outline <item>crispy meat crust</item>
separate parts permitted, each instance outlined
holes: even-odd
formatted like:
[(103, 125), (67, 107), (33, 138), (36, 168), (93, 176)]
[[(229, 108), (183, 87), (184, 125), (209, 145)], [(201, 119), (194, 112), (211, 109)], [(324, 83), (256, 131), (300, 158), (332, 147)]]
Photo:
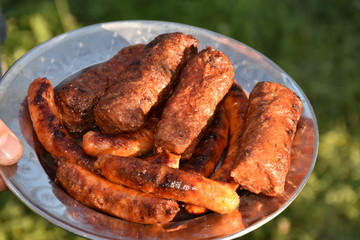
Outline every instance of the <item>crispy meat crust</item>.
[(236, 161), (241, 143), (241, 139), (243, 132), (245, 116), (246, 109), (248, 105), (248, 95), (235, 81), (232, 86), (224, 100), (223, 104), (230, 123), (229, 142), (227, 152), (222, 164), (220, 168), (216, 171), (212, 177), (213, 180), (229, 183), (236, 189), (239, 186), (233, 180), (230, 175)]
[(179, 168), (181, 155), (179, 155), (168, 153), (161, 153), (153, 156), (149, 156), (144, 158), (141, 158), (145, 160), (145, 161), (156, 164), (161, 164), (174, 168)]
[[(225, 113), (229, 122), (229, 138), (226, 155), (223, 160), (222, 164), (215, 172), (211, 177), (212, 180), (228, 183), (231, 188), (237, 189), (239, 185), (233, 181), (230, 175), (237, 157), (239, 149), (241, 142), (241, 138), (243, 130), (244, 124), (244, 117), (248, 103), (248, 96), (244, 90), (235, 82), (234, 82), (228, 93), (225, 97), (224, 101), (222, 103), (223, 108), (224, 106)], [(207, 209), (201, 206), (186, 204), (185, 208), (188, 213), (197, 215), (205, 213)]]
[(116, 82), (119, 74), (129, 67), (129, 65), (135, 61), (143, 50), (145, 45), (139, 44), (127, 47), (126, 47), (121, 50), (113, 57), (109, 60), (99, 65), (92, 67), (84, 72), (78, 77), (65, 84), (56, 94), (55, 100), (65, 125), (71, 132), (80, 132), (95, 127), (95, 121), (93, 115), (93, 110), (94, 106), (103, 95), (105, 94), (106, 90)]
[(87, 170), (74, 163), (64, 162), (58, 165), (57, 174), (57, 179), (69, 194), (84, 204), (88, 206), (102, 211), (117, 217), (125, 219), (129, 221), (146, 224), (165, 223), (171, 221), (179, 210), (178, 204), (175, 201), (163, 199), (150, 194), (145, 193), (130, 189), (117, 184), (114, 184)]
[(302, 104), (300, 99), (294, 92), (278, 83), (270, 82), (259, 82), (250, 94), (249, 103), (246, 114), (244, 131), (241, 141), (242, 141), (236, 165), (230, 174), (238, 184), (243, 188), (256, 193), (261, 193), (271, 196), (275, 196), (282, 193), (284, 190), (285, 179), (290, 167), (290, 154), (298, 120), (302, 112)]
[(92, 156), (98, 156), (108, 154), (119, 156), (133, 157), (137, 157), (147, 153), (153, 149), (154, 145), (154, 134), (159, 120), (157, 117), (153, 117), (146, 122), (144, 127), (138, 131), (129, 133), (129, 132), (114, 135), (96, 131), (89, 131), (83, 135), (82, 147), (84, 151), (88, 154)]
[(230, 88), (233, 81), (234, 72), (230, 61), (225, 54), (210, 47), (208, 47), (189, 60), (181, 74), (180, 81), (173, 94), (166, 103), (155, 138), (155, 146), (157, 152), (169, 152), (177, 154), (182, 154), (188, 147), (197, 145), (199, 135), (208, 124), (215, 111), (218, 104), (223, 98)]
[(187, 172), (195, 173), (201, 175), (205, 177), (209, 177), (213, 174), (215, 169), (219, 162), (228, 144), (229, 122), (224, 109), (222, 104), (217, 111), (213, 120), (209, 128), (204, 136), (200, 141), (191, 157), (180, 169)]
[(130, 189), (110, 182), (93, 173), (97, 171), (93, 167), (94, 160), (85, 154), (80, 147), (70, 136), (62, 124), (61, 119), (54, 102), (54, 93), (51, 82), (45, 78), (38, 78), (30, 84), (28, 92), (28, 103), (30, 116), (33, 123), (34, 129), (41, 143), (48, 152), (54, 157), (58, 164), (56, 175), (58, 181), (68, 193), (81, 202), (91, 207), (98, 209), (114, 216), (135, 222), (148, 224), (157, 223), (165, 223), (171, 221), (179, 210), (178, 204), (172, 200), (166, 200), (153, 195)]
[(51, 82), (45, 78), (38, 78), (31, 83), (28, 89), (28, 105), (30, 116), (34, 129), (39, 140), (42, 145), (51, 155), (55, 159), (66, 159), (70, 162), (76, 163), (90, 170), (94, 170), (93, 166), (94, 160), (93, 158), (85, 154), (81, 148), (69, 134), (62, 123), (61, 117), (56, 107), (54, 100), (54, 91)]
[(228, 186), (196, 174), (189, 173), (160, 164), (153, 164), (138, 158), (120, 157), (109, 155), (99, 157), (96, 164), (100, 169), (101, 174), (110, 181), (116, 183), (120, 184), (149, 193), (153, 193), (160, 197), (169, 198), (187, 203), (198, 204), (216, 212), (224, 214), (229, 213), (238, 207), (240, 199), (236, 192)]
[(196, 53), (198, 41), (191, 36), (180, 33), (169, 33), (160, 35), (146, 45), (144, 50), (138, 61), (134, 63), (124, 72), (119, 77), (119, 82), (110, 88), (95, 107), (94, 112), (96, 123), (104, 132), (114, 134), (126, 131), (137, 131), (143, 126), (148, 116), (155, 107), (160, 105), (168, 97), (177, 81), (178, 75), (189, 57)]

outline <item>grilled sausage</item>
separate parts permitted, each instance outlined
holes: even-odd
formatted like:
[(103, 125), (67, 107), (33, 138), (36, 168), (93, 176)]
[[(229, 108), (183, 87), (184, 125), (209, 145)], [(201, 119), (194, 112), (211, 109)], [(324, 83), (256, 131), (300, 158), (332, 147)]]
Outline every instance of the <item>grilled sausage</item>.
[(51, 82), (45, 78), (38, 78), (31, 83), (28, 89), (28, 105), (30, 116), (34, 129), (39, 140), (42, 145), (51, 155), (55, 159), (59, 159), (63, 158), (68, 160), (70, 162), (77, 163), (83, 167), (94, 171), (93, 164), (95, 159), (85, 154), (79, 145), (70, 136), (63, 124), (61, 118), (54, 101), (54, 91)]
[(241, 141), (244, 125), (244, 118), (246, 110), (248, 103), (248, 96), (246, 92), (235, 82), (234, 82), (228, 94), (225, 99), (223, 104), (226, 112), (229, 119), (230, 124), (229, 139), (229, 143), (226, 155), (220, 168), (216, 171), (212, 177), (213, 180), (229, 183), (236, 189), (238, 186), (238, 184), (234, 182), (230, 175), (230, 173), (234, 166), (238, 153), (240, 147)]
[(294, 92), (278, 83), (270, 82), (258, 82), (250, 94), (249, 99), (249, 104), (246, 113), (244, 129), (243, 135), (241, 140), (242, 142), (236, 164), (230, 174), (239, 185), (243, 188), (255, 193), (261, 193), (271, 196), (275, 196), (282, 193), (284, 190), (285, 179), (290, 167), (290, 155), (292, 144), (296, 129), (297, 123), (302, 112), (302, 104), (300, 99)]
[[(222, 104), (224, 107), (229, 123), (230, 127), (229, 132), (229, 141), (227, 151), (222, 163), (222, 164), (211, 177), (212, 180), (228, 183), (233, 189), (238, 189), (238, 184), (234, 182), (230, 175), (230, 173), (233, 168), (238, 152), (240, 146), (244, 123), (244, 117), (247, 105), (248, 105), (248, 97), (244, 90), (235, 82), (234, 82), (228, 93), (225, 98)], [(187, 204), (184, 209), (190, 214), (195, 214), (197, 215), (205, 213), (207, 209), (201, 206)]]
[(138, 58), (139, 54), (143, 51), (144, 46), (143, 44), (139, 44), (123, 48), (113, 58), (101, 64), (90, 68), (84, 72), (78, 77), (65, 84), (56, 94), (55, 99), (65, 125), (71, 132), (80, 132), (94, 127), (95, 123), (92, 111), (95, 104), (108, 88), (108, 87), (113, 85), (119, 74)]
[(109, 155), (105, 155), (99, 157), (95, 165), (100, 168), (101, 174), (110, 181), (116, 183), (124, 185), (148, 193), (152, 193), (164, 198), (169, 198), (188, 203), (197, 204), (219, 213), (229, 213), (237, 208), (240, 201), (239, 197), (235, 191), (227, 186), (196, 174), (189, 173), (160, 164), (153, 164), (137, 158), (124, 157), (120, 157)]
[(229, 122), (225, 112), (223, 106), (221, 105), (215, 115), (214, 119), (211, 124), (209, 128), (206, 132), (204, 136), (196, 147), (195, 151), (191, 157), (180, 169), (186, 172), (196, 173), (205, 177), (210, 177), (213, 173), (221, 158), (223, 153), (227, 146), (228, 142), (229, 126)]
[(179, 155), (168, 153), (162, 153), (152, 156), (143, 158), (145, 161), (156, 164), (163, 164), (170, 167), (179, 169), (179, 167), (181, 155)]
[(89, 131), (83, 135), (82, 147), (84, 151), (88, 154), (92, 156), (97, 156), (101, 155), (110, 154), (118, 156), (128, 156), (135, 157), (140, 156), (147, 153), (153, 149), (154, 145), (154, 135), (159, 118), (153, 117), (144, 125), (146, 126), (138, 131), (129, 133), (122, 133), (114, 135), (109, 134), (100, 132), (93, 131)]
[(109, 89), (96, 106), (94, 112), (96, 123), (103, 132), (114, 134), (126, 131), (135, 131), (140, 129), (144, 124), (149, 114), (168, 97), (177, 81), (178, 75), (188, 58), (197, 52), (197, 47), (198, 41), (191, 36), (180, 33), (170, 33), (157, 36), (154, 40), (148, 43), (139, 59), (139, 61), (133, 64), (124, 72), (119, 77), (119, 82)]
[(147, 194), (111, 183), (91, 172), (96, 172), (93, 167), (93, 159), (85, 154), (80, 147), (70, 136), (62, 124), (61, 119), (54, 102), (54, 93), (51, 82), (45, 78), (38, 78), (31, 83), (28, 90), (28, 103), (30, 116), (33, 123), (34, 129), (41, 143), (44, 147), (54, 158), (58, 163), (57, 174), (57, 178), (60, 183), (70, 195), (89, 206), (126, 220), (142, 223), (149, 223), (166, 222), (171, 221), (179, 210), (178, 205), (174, 200), (165, 200), (150, 194)]
[(69, 194), (87, 206), (97, 209), (114, 216), (134, 222), (147, 224), (164, 223), (171, 221), (179, 210), (178, 204), (175, 201), (163, 199), (150, 194), (145, 193), (130, 189), (117, 184), (114, 184), (87, 170), (74, 163), (64, 161), (59, 163), (57, 170), (57, 179)]
[(169, 152), (177, 154), (182, 154), (189, 146), (193, 146), (198, 140), (199, 135), (208, 124), (209, 120), (213, 115), (218, 104), (223, 98), (230, 88), (233, 81), (234, 72), (230, 61), (225, 54), (210, 47), (208, 47), (189, 60), (181, 74), (180, 81), (173, 94), (166, 103), (155, 137), (155, 146), (157, 152)]

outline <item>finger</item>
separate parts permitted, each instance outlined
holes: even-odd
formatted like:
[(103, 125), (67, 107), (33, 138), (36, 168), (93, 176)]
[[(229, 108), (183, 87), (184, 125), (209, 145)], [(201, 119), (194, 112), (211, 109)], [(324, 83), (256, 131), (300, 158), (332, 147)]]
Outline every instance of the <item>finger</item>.
[(5, 184), (0, 177), (0, 192), (1, 192), (7, 189), (7, 188)]
[(12, 131), (6, 126), (2, 120), (0, 120), (0, 165), (11, 165), (15, 163), (19, 160), (23, 153), (23, 147), (21, 143)]

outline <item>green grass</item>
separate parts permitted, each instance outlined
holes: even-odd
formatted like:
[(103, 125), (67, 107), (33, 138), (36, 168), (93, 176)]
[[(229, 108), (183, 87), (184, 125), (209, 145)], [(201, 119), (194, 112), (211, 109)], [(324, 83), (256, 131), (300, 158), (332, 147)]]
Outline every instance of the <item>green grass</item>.
[[(360, 234), (360, 106), (360, 80), (358, 67), (360, 63), (360, 1), (356, 0), (343, 1), (339, 0), (319, 1), (305, 0), (301, 1), (221, 0), (196, 1), (188, 0), (125, 1), (95, 0), (84, 1), (76, 0), (69, 1), (63, 0), (48, 1), (44, 0), (2, 0), (0, 5), (7, 19), (8, 29), (8, 37), (1, 49), (2, 69), (6, 69), (17, 59), (33, 47), (54, 36), (79, 27), (101, 22), (132, 19), (163, 20), (183, 23), (198, 26), (224, 34), (242, 42), (265, 54), (294, 78), (304, 91), (312, 103), (317, 116), (320, 132), (320, 145), (318, 159), (314, 172), (305, 188), (296, 200), (281, 215), (259, 229), (247, 235), (242, 239), (300, 239), (304, 240), (327, 239), (344, 239), (355, 240)], [(0, 239), (81, 239), (53, 225), (35, 214), (21, 203), (10, 192), (0, 193)]]

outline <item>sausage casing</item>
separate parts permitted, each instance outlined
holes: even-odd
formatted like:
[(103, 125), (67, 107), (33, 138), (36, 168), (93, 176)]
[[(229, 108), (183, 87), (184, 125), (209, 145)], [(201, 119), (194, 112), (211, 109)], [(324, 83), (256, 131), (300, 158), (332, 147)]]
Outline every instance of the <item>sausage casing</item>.
[(200, 141), (191, 157), (181, 168), (181, 170), (188, 172), (199, 174), (205, 177), (209, 177), (213, 174), (215, 169), (219, 162), (228, 144), (229, 122), (224, 109), (222, 105), (221, 105), (215, 114), (215, 116), (209, 128), (204, 135)]
[[(228, 183), (233, 189), (238, 189), (238, 184), (234, 182), (230, 175), (230, 173), (234, 166), (238, 152), (240, 146), (244, 123), (244, 117), (247, 105), (248, 105), (248, 96), (244, 90), (235, 82), (234, 82), (228, 93), (225, 98), (222, 104), (229, 123), (229, 139), (226, 154), (221, 165), (215, 172), (211, 179), (217, 181)], [(206, 213), (207, 209), (201, 206), (187, 204), (185, 207), (186, 211), (191, 214), (201, 214)]]
[(180, 163), (181, 155), (179, 155), (168, 153), (161, 153), (153, 156), (142, 158), (143, 159), (148, 162), (156, 164), (163, 164), (170, 167), (175, 168), (179, 168)]
[(100, 169), (102, 175), (110, 181), (116, 183), (120, 184), (149, 193), (153, 193), (159, 196), (176, 200), (188, 203), (197, 204), (219, 213), (229, 213), (237, 208), (240, 201), (239, 197), (235, 191), (229, 187), (220, 183), (196, 174), (189, 173), (160, 164), (152, 164), (141, 159), (125, 157), (120, 157), (109, 155), (99, 157), (96, 164)]
[(248, 103), (248, 96), (246, 92), (235, 82), (234, 82), (227, 95), (224, 100), (223, 105), (230, 123), (229, 138), (229, 142), (227, 152), (224, 158), (223, 162), (221, 166), (214, 174), (211, 178), (214, 180), (229, 183), (236, 189), (239, 186), (233, 180), (230, 175), (235, 163), (241, 143), (241, 139), (243, 131), (244, 125), (244, 118), (246, 110)]
[(117, 217), (125, 219), (129, 221), (146, 224), (165, 223), (171, 221), (179, 210), (178, 204), (174, 201), (160, 198), (153, 195), (141, 192), (112, 183), (85, 169), (76, 164), (68, 162), (60, 162), (57, 171), (57, 179), (69, 194), (71, 195), (79, 201), (88, 206), (102, 211)]
[(261, 193), (271, 196), (275, 196), (283, 192), (286, 178), (290, 165), (290, 155), (293, 139), (295, 135), (296, 127), (302, 111), (302, 104), (300, 99), (294, 92), (278, 83), (270, 82), (260, 82), (256, 84), (249, 97), (249, 104), (246, 113), (244, 129), (243, 135), (241, 140), (242, 142), (237, 160), (231, 175), (238, 184), (243, 188), (255, 193)]
[(72, 196), (87, 205), (93, 207), (110, 214), (127, 220), (142, 223), (147, 223), (168, 222), (174, 217), (179, 209), (177, 202), (170, 200), (165, 200), (150, 194), (145, 194), (139, 191), (129, 189), (110, 182), (94, 174), (90, 171), (96, 172), (93, 167), (94, 160), (83, 152), (81, 148), (70, 136), (65, 128), (62, 124), (60, 116), (56, 108), (54, 100), (54, 93), (51, 82), (45, 78), (38, 78), (31, 83), (28, 90), (28, 103), (30, 116), (36, 133), (40, 142), (44, 147), (54, 158), (58, 162), (57, 175), (57, 180), (65, 189)]
[(96, 156), (108, 154), (117, 155), (115, 156), (137, 157), (147, 153), (153, 149), (154, 145), (154, 135), (158, 121), (158, 118), (152, 117), (145, 125), (143, 128), (135, 132), (131, 132), (116, 134), (114, 135), (101, 132), (89, 131), (83, 135), (82, 147), (84, 151), (88, 154), (92, 156)]
[(60, 115), (56, 107), (54, 99), (54, 91), (51, 82), (45, 78), (38, 78), (31, 83), (28, 89), (28, 105), (31, 121), (32, 119), (33, 126), (39, 140), (43, 147), (51, 154), (54, 159), (59, 159), (64, 158), (71, 162), (80, 164), (81, 166), (91, 170), (93, 170), (94, 159), (84, 153), (80, 146), (71, 137), (63, 125)]
[(157, 152), (170, 152), (176, 154), (182, 154), (189, 147), (194, 146), (199, 139), (199, 135), (208, 124), (215, 111), (218, 104), (223, 98), (230, 88), (233, 81), (234, 71), (231, 63), (225, 54), (210, 47), (208, 47), (189, 60), (181, 73), (179, 83), (171, 97), (167, 100), (155, 137), (155, 146)]

